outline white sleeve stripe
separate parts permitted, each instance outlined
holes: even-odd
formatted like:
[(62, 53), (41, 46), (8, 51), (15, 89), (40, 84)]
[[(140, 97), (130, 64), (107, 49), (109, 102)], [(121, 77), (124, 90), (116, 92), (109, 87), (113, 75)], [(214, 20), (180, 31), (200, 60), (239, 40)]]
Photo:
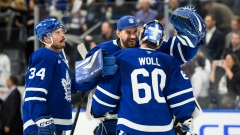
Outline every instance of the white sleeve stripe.
[(105, 106), (112, 107), (112, 108), (116, 107), (116, 105), (112, 105), (104, 102), (97, 98), (95, 94), (93, 97), (99, 104), (101, 104)]
[(188, 103), (192, 101), (195, 101), (195, 98), (194, 97), (189, 99), (176, 104), (170, 105), (171, 108), (175, 108), (176, 107), (181, 106)]
[[(191, 40), (187, 36), (179, 36), (178, 34), (177, 37), (183, 45), (188, 46), (189, 45), (192, 48), (196, 47), (192, 44)], [(185, 40), (187, 40), (185, 41)], [(184, 39), (183, 38), (184, 38)], [(187, 41), (187, 42), (186, 42)]]
[(173, 120), (167, 125), (159, 126), (145, 125), (141, 125), (128, 120), (123, 118), (118, 118), (118, 122), (117, 123), (118, 125), (121, 124), (126, 126), (132, 129), (134, 129), (138, 131), (149, 132), (165, 132), (170, 131), (173, 127)]
[(31, 119), (29, 120), (28, 121), (24, 123), (23, 127), (24, 129), (22, 130), (24, 130), (28, 127), (34, 125), (36, 125), (36, 123)]
[(192, 88), (188, 88), (188, 89), (183, 90), (179, 92), (172, 94), (168, 96), (167, 95), (167, 99), (171, 99), (172, 98), (180, 95), (185, 93), (192, 92), (194, 90)]
[(28, 97), (30, 98), (26, 98), (25, 97), (24, 102), (28, 101), (33, 100), (46, 101), (46, 99), (45, 98), (35, 97)]
[(186, 63), (187, 62), (184, 57), (182, 53), (181, 46), (179, 42), (178, 44), (178, 50), (180, 55), (183, 62)]
[(170, 48), (170, 55), (173, 56), (173, 48), (176, 37), (173, 37), (172, 42)]
[(100, 91), (106, 95), (112, 98), (119, 100), (120, 98), (120, 97), (110, 93), (111, 92), (109, 92), (105, 90), (99, 86), (98, 85), (96, 89)]
[(47, 90), (43, 88), (39, 88), (29, 87), (30, 88), (26, 88), (25, 91), (35, 91), (44, 92), (46, 94), (49, 92)]

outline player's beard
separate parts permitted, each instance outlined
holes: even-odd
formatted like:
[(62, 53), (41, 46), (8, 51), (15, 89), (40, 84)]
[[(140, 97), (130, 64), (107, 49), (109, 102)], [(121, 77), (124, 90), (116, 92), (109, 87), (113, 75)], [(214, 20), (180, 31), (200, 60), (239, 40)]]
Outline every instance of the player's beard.
[(132, 39), (122, 40), (122, 42), (123, 46), (121, 47), (126, 48), (132, 48), (136, 46), (136, 43), (137, 39), (135, 38), (130, 38)]

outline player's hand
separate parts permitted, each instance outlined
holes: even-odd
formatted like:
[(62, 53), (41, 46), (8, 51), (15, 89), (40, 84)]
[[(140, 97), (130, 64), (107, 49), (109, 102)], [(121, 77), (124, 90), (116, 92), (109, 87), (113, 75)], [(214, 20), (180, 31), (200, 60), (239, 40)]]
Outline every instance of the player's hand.
[(36, 121), (37, 127), (38, 125), (38, 135), (55, 135), (55, 132), (56, 128), (54, 124), (54, 122), (51, 116), (43, 116), (39, 117)]
[(174, 123), (174, 127), (175, 133), (177, 135), (186, 135), (187, 133), (188, 132), (192, 134), (190, 135), (197, 135), (191, 131), (190, 127), (191, 121), (192, 123), (192, 118), (190, 118), (186, 120), (182, 123), (177, 121), (177, 119)]

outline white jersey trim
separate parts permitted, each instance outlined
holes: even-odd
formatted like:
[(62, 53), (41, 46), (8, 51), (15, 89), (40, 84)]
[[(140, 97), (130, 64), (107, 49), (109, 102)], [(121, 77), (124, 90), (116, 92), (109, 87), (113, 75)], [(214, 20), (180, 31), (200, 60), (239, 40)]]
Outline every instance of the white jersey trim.
[(45, 98), (35, 97), (27, 97), (29, 98), (25, 98), (24, 101), (27, 102), (25, 101), (37, 100), (42, 101), (46, 101), (46, 99)]
[(177, 45), (179, 53), (183, 62), (186, 63), (187, 62), (184, 57), (182, 51), (180, 43), (177, 44), (179, 45)]
[(170, 48), (170, 55), (173, 56), (173, 48), (176, 37), (173, 37)]
[(30, 88), (26, 88), (25, 91), (35, 91), (44, 92), (47, 96), (48, 91), (47, 90), (43, 88), (39, 88), (29, 87)]
[(28, 127), (34, 125), (36, 125), (36, 123), (31, 119), (29, 120), (26, 122), (25, 122), (23, 126), (24, 130)]
[(100, 104), (105, 105), (103, 106), (114, 107), (112, 108), (116, 107), (116, 105), (112, 105), (104, 102), (97, 98), (96, 95), (93, 95), (93, 98)]
[(123, 118), (118, 118), (118, 123), (116, 124), (121, 124), (133, 129), (140, 131), (147, 132), (165, 132), (170, 131), (173, 127), (173, 121), (174, 123), (173, 119), (170, 124), (163, 126), (154, 126), (146, 125), (142, 125), (135, 123)]
[(120, 97), (115, 95), (111, 93), (110, 93), (99, 86), (98, 85), (96, 89), (100, 91), (106, 95), (112, 98), (119, 100), (120, 98)]
[(170, 99), (177, 96), (181, 95), (185, 93), (192, 92), (194, 90), (192, 88), (188, 88), (188, 89), (183, 90), (179, 92), (172, 94), (168, 96), (167, 95), (167, 99)]
[(176, 104), (170, 105), (171, 108), (175, 108), (176, 107), (181, 106), (188, 103), (192, 101), (196, 101), (195, 100), (194, 96), (193, 98), (188, 99), (184, 101), (180, 102)]

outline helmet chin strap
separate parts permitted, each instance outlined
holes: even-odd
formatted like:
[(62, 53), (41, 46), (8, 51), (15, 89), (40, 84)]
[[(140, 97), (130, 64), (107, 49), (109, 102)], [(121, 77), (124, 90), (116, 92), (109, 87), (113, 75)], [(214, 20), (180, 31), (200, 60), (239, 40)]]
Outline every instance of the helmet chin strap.
[(49, 43), (48, 45), (45, 41), (44, 44), (47, 45), (50, 49), (53, 43), (53, 41), (52, 37), (49, 37), (51, 41), (50, 45)]

